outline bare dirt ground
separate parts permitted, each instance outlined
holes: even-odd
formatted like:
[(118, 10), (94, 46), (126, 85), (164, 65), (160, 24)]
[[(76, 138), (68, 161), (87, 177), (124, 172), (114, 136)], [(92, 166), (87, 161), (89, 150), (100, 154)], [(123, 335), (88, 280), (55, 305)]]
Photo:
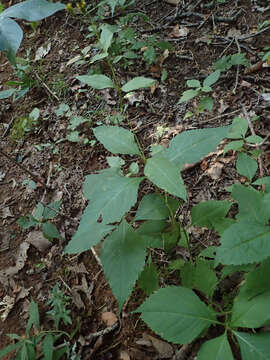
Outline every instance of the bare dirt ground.
[[(107, 312), (117, 313), (117, 304), (97, 260), (90, 251), (77, 256), (63, 256), (63, 250), (77, 227), (86, 202), (82, 194), (82, 186), (85, 176), (105, 167), (107, 154), (101, 145), (92, 146), (83, 143), (84, 138), (94, 139), (91, 129), (97, 122), (106, 122), (106, 118), (117, 113), (114, 105), (118, 100), (114, 93), (98, 92), (82, 86), (74, 77), (88, 73), (89, 63), (78, 66), (66, 64), (92, 41), (86, 38), (88, 23), (81, 15), (71, 15), (60, 12), (41, 22), (35, 33), (25, 22), (19, 22), (24, 30), (24, 39), (17, 56), (25, 57), (27, 50), (31, 48), (31, 60), (40, 46), (50, 43), (51, 49), (44, 58), (33, 64), (32, 78), (38, 80), (38, 86), (16, 102), (9, 99), (0, 101), (0, 150), (12, 158), (13, 162), (0, 154), (0, 268), (1, 274), (22, 261), (13, 275), (0, 278), (0, 302), (8, 295), (14, 302), (5, 320), (0, 322), (0, 349), (10, 342), (5, 333), (23, 334), (28, 317), (29, 304), (32, 297), (38, 303), (42, 319), (46, 311), (45, 304), (53, 287), (57, 282), (73, 298), (72, 307), (73, 330), (79, 324), (75, 337), (83, 359), (158, 359), (163, 358), (194, 359), (201, 341), (194, 342), (181, 356), (176, 354), (180, 346), (169, 345), (169, 350), (159, 350), (150, 342), (148, 335), (155, 336), (137, 316), (129, 314), (142, 302), (144, 296), (140, 290), (135, 290), (122, 314), (121, 326), (107, 335), (91, 339), (90, 335), (107, 327), (102, 320), (102, 313)], [(270, 11), (262, 11), (268, 1), (227, 0), (224, 4), (205, 6), (205, 1), (199, 3), (192, 13), (174, 21), (158, 32), (154, 30), (168, 23), (167, 17), (175, 14), (175, 7), (161, 1), (138, 1), (131, 7), (137, 11), (141, 11), (151, 18), (152, 26), (144, 24), (139, 28), (145, 38), (154, 34), (160, 39), (169, 40), (174, 48), (161, 66), (168, 72), (167, 80), (152, 93), (147, 90), (137, 92), (143, 99), (137, 106), (128, 105), (126, 114), (145, 149), (152, 143), (166, 144), (169, 138), (186, 129), (214, 127), (231, 123), (234, 116), (241, 113), (241, 104), (245, 105), (249, 112), (260, 115), (260, 120), (256, 122), (256, 133), (264, 137), (270, 133), (270, 109), (261, 105), (257, 92), (268, 93), (270, 86), (270, 69), (259, 65), (263, 48), (270, 45), (269, 30), (239, 42), (227, 40), (229, 36), (256, 34), (258, 25), (269, 19)], [(225, 187), (240, 179), (234, 168), (235, 154), (230, 153), (223, 157), (221, 151), (186, 171), (184, 175), (190, 198), (186, 211), (191, 204), (202, 200), (221, 199), (226, 196)], [(214, 90), (214, 111), (197, 114), (185, 119), (186, 111), (195, 109), (196, 100), (184, 105), (176, 105), (186, 86), (186, 79), (202, 79), (210, 73), (213, 62), (225, 54), (233, 54), (238, 52), (237, 44), (256, 68), (240, 68), (239, 77), (234, 69), (225, 73)], [(50, 248), (43, 251), (31, 245), (23, 251), (22, 246), (33, 229), (23, 230), (16, 222), (19, 217), (31, 213), (40, 200), (47, 204), (57, 199), (62, 199), (61, 209), (54, 221), (63, 239), (54, 242)], [(78, 115), (88, 116), (92, 121), (91, 126), (83, 126), (79, 129), (81, 138), (78, 142), (62, 141), (67, 135), (68, 117), (54, 114), (60, 103), (68, 104), (71, 110)], [(137, 74), (160, 79), (161, 74), (159, 66), (146, 64), (142, 59), (125, 69), (117, 69), (119, 77), (126, 80)], [(39, 123), (20, 138), (12, 137), (12, 126), (17, 119), (28, 116), (35, 106), (40, 110)], [(5, 81), (14, 80), (12, 68), (2, 53), (0, 63), (0, 76), (1, 90), (5, 89)], [(208, 231), (193, 239), (194, 248), (211, 244), (214, 240)], [(14, 162), (20, 164), (36, 176), (37, 188), (32, 190), (22, 182), (32, 177)], [(263, 151), (264, 176), (269, 175), (270, 159), (267, 143)], [(165, 262), (178, 257), (177, 250), (167, 255), (157, 255)], [(179, 282), (173, 276), (163, 275), (163, 284)], [(187, 28), (188, 34), (184, 37), (180, 36), (178, 26)], [(156, 133), (161, 126), (167, 128), (159, 138)], [(47, 191), (37, 178), (50, 187)], [(147, 192), (148, 188), (141, 188), (141, 194)], [(187, 6), (189, 2), (185, 1), (178, 6)], [(214, 165), (220, 163), (218, 174)], [(10, 2), (4, 1), (4, 6), (9, 6)], [(49, 325), (44, 319), (44, 328)]]

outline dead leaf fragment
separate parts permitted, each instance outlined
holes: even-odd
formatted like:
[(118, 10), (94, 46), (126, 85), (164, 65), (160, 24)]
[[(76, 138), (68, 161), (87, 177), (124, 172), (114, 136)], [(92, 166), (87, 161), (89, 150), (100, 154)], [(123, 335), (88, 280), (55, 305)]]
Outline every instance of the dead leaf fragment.
[(130, 360), (130, 357), (127, 351), (125, 351), (121, 350), (119, 355), (119, 359), (122, 360)]
[(180, 0), (165, 0), (165, 2), (169, 3), (169, 4), (177, 6), (179, 4)]
[(9, 207), (5, 207), (4, 209), (3, 207), (1, 212), (2, 212), (1, 218), (5, 219), (9, 217), (13, 217), (13, 216), (10, 211), (10, 208)]
[(174, 38), (186, 37), (188, 35), (189, 31), (187, 27), (183, 26), (179, 27), (179, 24), (176, 24), (173, 28), (172, 32), (169, 35), (169, 37)]
[(32, 245), (41, 252), (43, 252), (47, 250), (48, 248), (52, 246), (52, 244), (49, 240), (44, 237), (42, 232), (40, 231), (33, 231), (29, 233), (26, 240), (28, 243)]
[(174, 351), (173, 347), (168, 343), (152, 336), (147, 334), (144, 334), (144, 338), (149, 339), (152, 343), (153, 346), (158, 353), (159, 354), (159, 358), (164, 359), (168, 359), (173, 357)]
[(15, 298), (13, 298), (8, 295), (6, 295), (0, 303), (0, 312), (2, 312), (1, 316), (1, 320), (4, 322), (6, 319), (9, 313), (13, 307), (15, 303)]
[(209, 167), (209, 168), (206, 172), (206, 174), (214, 180), (218, 180), (221, 176), (222, 170), (224, 166), (222, 163), (218, 162), (215, 163)]
[(118, 320), (116, 315), (112, 312), (103, 312), (101, 316), (102, 321), (109, 327), (115, 324)]
[(18, 273), (24, 266), (27, 258), (27, 252), (29, 248), (30, 244), (26, 242), (22, 242), (24, 243), (21, 243), (18, 253), (17, 259), (16, 261), (16, 265), (8, 268), (4, 270), (0, 271), (0, 281), (2, 284), (7, 286), (8, 285), (9, 277), (11, 277)]

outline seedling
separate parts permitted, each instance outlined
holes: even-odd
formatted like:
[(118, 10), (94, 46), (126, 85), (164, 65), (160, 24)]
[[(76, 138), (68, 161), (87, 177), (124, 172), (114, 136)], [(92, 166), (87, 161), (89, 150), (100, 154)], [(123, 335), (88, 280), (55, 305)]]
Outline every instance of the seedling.
[(204, 96), (205, 93), (208, 93), (213, 91), (212, 87), (211, 86), (217, 82), (220, 76), (220, 70), (216, 70), (216, 71), (212, 73), (204, 80), (202, 84), (201, 84), (199, 80), (192, 79), (187, 81), (187, 86), (191, 89), (184, 91), (178, 103), (182, 103), (190, 100), (196, 97), (200, 98), (199, 99), (198, 109), (197, 110), (199, 113), (204, 111), (205, 110), (212, 111), (213, 107), (213, 99), (209, 96)]
[(48, 221), (55, 217), (61, 205), (61, 201), (56, 201), (49, 204), (48, 207), (42, 206), (44, 205), (39, 202), (33, 213), (26, 216), (21, 217), (17, 222), (23, 229), (27, 229), (36, 226), (41, 227), (44, 237), (50, 240), (57, 239), (61, 239), (61, 236), (58, 231), (55, 225)]

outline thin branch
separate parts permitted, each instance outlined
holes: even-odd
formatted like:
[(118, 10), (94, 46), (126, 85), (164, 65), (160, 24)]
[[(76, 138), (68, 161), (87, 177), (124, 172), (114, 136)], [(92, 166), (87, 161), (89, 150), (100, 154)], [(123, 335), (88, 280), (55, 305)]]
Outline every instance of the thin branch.
[(29, 175), (36, 181), (42, 185), (44, 187), (49, 190), (50, 190), (50, 186), (49, 188), (40, 178), (25, 167), (21, 164), (20, 164), (11, 157), (4, 152), (0, 149), (0, 154), (7, 158), (7, 159), (15, 165), (19, 167), (25, 172)]

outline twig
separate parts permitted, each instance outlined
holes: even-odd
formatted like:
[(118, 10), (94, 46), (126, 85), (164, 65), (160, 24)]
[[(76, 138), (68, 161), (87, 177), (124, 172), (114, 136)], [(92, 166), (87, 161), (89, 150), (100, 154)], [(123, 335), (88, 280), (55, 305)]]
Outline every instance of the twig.
[(59, 102), (59, 98), (58, 97), (47, 85), (40, 77), (38, 73), (35, 71), (33, 72), (36, 77), (38, 80), (42, 85), (48, 92), (51, 95)]
[(25, 172), (29, 175), (36, 181), (42, 185), (47, 189), (50, 190), (50, 186), (49, 188), (40, 178), (25, 167), (19, 163), (15, 161), (15, 160), (0, 149), (0, 154), (7, 158), (7, 159), (15, 165), (19, 167)]
[(202, 121), (199, 122), (201, 123), (206, 123), (214, 121), (218, 119), (232, 115), (237, 113), (241, 111), (241, 109), (239, 109), (232, 112), (226, 113), (225, 113), (209, 119)]
[[(252, 135), (255, 136), (256, 134), (254, 130), (253, 125), (251, 121), (245, 106), (243, 104), (242, 107), (243, 113), (245, 117), (245, 118), (247, 121)], [(264, 176), (262, 160), (261, 155), (259, 155), (258, 159), (259, 169), (260, 177), (263, 178)], [(259, 147), (260, 146), (256, 145), (256, 148), (259, 149)]]
[(7, 127), (2, 135), (2, 137), (3, 139), (6, 135), (7, 137), (8, 132), (9, 132), (12, 125), (15, 119), (15, 117), (12, 117), (12, 118)]
[[(50, 162), (49, 166), (49, 170), (46, 183), (47, 187), (49, 187), (51, 174), (52, 173), (53, 165), (52, 167), (52, 162)], [(45, 190), (41, 200), (41, 204), (43, 202), (47, 193), (47, 188), (45, 188)]]
[[(238, 63), (237, 66), (236, 76), (234, 88), (233, 87), (232, 93), (235, 94), (238, 86), (239, 78), (239, 74), (240, 66)], [(239, 45), (239, 43), (236, 37), (235, 36), (234, 40), (237, 46), (238, 50), (238, 54), (242, 53), (241, 52), (241, 49)]]
[(85, 339), (90, 340), (97, 337), (106, 335), (107, 334), (111, 332), (117, 328), (118, 324), (118, 322), (117, 322), (111, 326), (104, 329), (95, 333), (89, 334), (89, 335), (85, 337)]
[(66, 218), (73, 222), (79, 223), (77, 222), (79, 221), (75, 219), (70, 217), (70, 216), (67, 215), (62, 213), (63, 212), (58, 211), (46, 204), (42, 201), (39, 202), (45, 207), (53, 211), (58, 215)]

